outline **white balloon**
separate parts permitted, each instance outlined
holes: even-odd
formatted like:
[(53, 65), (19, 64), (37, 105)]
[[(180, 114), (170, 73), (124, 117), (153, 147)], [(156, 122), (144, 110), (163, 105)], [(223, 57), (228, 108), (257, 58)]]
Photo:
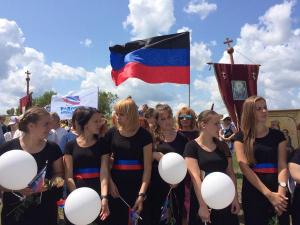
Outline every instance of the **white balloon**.
[(76, 225), (84, 225), (92, 223), (99, 215), (101, 207), (101, 203), (99, 194), (94, 190), (90, 188), (86, 187), (82, 187), (77, 189), (70, 193), (65, 202), (64, 208), (65, 214), (69, 221)]
[(25, 151), (21, 150), (11, 150), (6, 152), (0, 156), (0, 185), (7, 189), (14, 190), (20, 190), (26, 188), (35, 176), (37, 173), (37, 164), (35, 160), (32, 155)]
[(232, 180), (229, 176), (224, 173), (218, 172), (215, 172), (208, 174), (204, 179), (202, 183), (201, 190), (202, 197), (205, 202), (210, 208), (217, 209), (223, 209), (230, 205), (232, 202), (234, 198), (235, 194), (235, 188), (234, 184)]
[(177, 184), (181, 182), (185, 177), (187, 172), (187, 166), (185, 161), (183, 157), (176, 153), (172, 152), (166, 154), (160, 159), (158, 169), (160, 175), (162, 179), (166, 182), (170, 184)]

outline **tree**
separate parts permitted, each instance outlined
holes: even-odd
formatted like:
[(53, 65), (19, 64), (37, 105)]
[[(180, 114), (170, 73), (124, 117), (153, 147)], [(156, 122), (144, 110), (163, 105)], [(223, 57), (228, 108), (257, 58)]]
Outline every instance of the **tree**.
[(112, 111), (112, 107), (115, 102), (118, 98), (118, 96), (117, 95), (110, 92), (108, 92), (102, 91), (104, 92), (99, 92), (98, 97), (98, 109), (104, 116), (109, 117), (111, 115)]
[(46, 91), (44, 94), (36, 98), (33, 98), (32, 103), (33, 106), (36, 106), (45, 107), (45, 106), (50, 104), (51, 102), (51, 98), (52, 96), (57, 94), (56, 92), (52, 91)]
[(15, 110), (16, 109), (13, 108), (9, 109), (6, 111), (7, 115), (12, 116), (15, 114)]

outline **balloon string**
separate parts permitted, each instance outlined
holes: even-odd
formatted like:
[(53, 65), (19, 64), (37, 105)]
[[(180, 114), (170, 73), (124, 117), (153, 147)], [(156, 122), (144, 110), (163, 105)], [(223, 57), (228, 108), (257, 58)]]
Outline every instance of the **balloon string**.
[(20, 201), (23, 201), (26, 197), (27, 196), (21, 195), (21, 196), (16, 193), (12, 191), (11, 193), (18, 198), (19, 198)]

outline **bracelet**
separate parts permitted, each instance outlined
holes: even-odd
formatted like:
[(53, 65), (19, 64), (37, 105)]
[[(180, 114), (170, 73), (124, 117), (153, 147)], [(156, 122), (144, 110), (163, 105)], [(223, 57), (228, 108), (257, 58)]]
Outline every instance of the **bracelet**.
[(147, 196), (145, 193), (140, 193), (139, 192), (138, 197), (143, 197), (143, 200), (146, 200)]
[(100, 196), (101, 200), (106, 199), (108, 200), (108, 195), (101, 195), (101, 198)]

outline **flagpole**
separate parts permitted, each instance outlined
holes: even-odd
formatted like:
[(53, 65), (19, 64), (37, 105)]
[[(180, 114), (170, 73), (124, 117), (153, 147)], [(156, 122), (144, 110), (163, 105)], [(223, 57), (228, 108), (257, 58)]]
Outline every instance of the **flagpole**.
[(190, 109), (190, 82), (188, 85), (188, 91), (189, 89), (188, 94), (189, 92), (188, 101), (188, 106)]

